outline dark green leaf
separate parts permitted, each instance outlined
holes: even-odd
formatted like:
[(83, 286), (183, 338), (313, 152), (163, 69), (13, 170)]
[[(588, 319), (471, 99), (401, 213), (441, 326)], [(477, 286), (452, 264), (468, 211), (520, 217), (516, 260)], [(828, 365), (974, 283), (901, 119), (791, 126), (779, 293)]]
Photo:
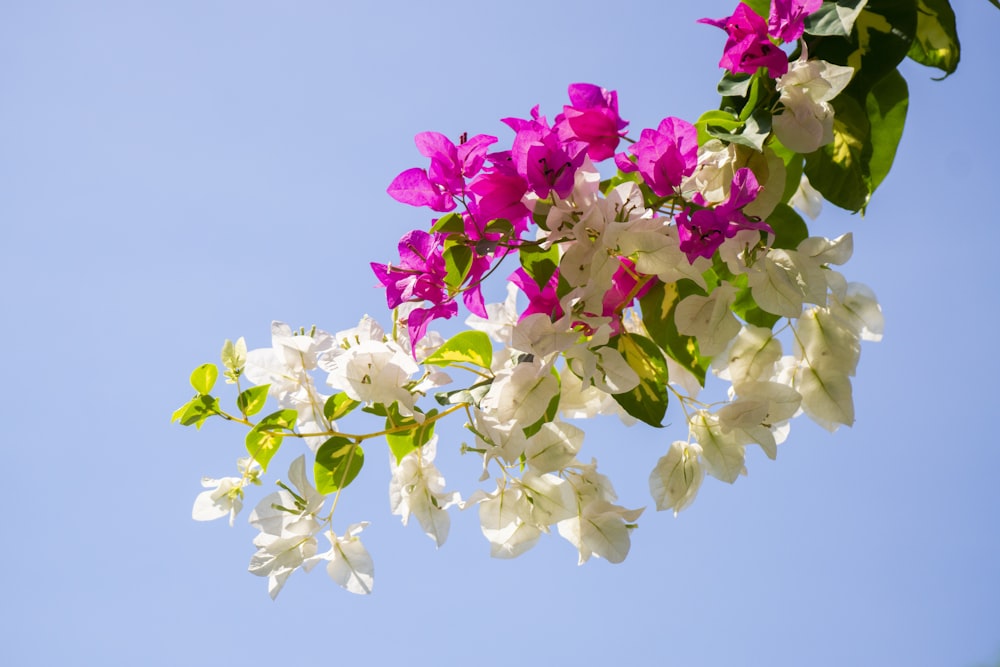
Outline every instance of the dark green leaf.
[(694, 124), (698, 132), (698, 141), (699, 145), (703, 145), (714, 135), (709, 131), (709, 127), (713, 127), (715, 132), (721, 132), (727, 134), (737, 131), (743, 126), (743, 122), (731, 112), (723, 110), (711, 110), (702, 114)]
[(639, 383), (633, 390), (612, 396), (627, 413), (640, 420), (655, 427), (661, 427), (668, 403), (667, 388), (668, 376), (666, 364), (659, 347), (649, 339), (639, 335), (625, 332), (612, 339), (609, 345), (620, 352), (624, 359), (640, 378)]
[(446, 242), (442, 253), (446, 268), (445, 283), (454, 290), (459, 289), (467, 277), (472, 263), (472, 249), (461, 243)]
[(268, 464), (278, 450), (283, 440), (282, 431), (291, 431), (294, 427), (297, 417), (297, 411), (289, 409), (282, 409), (265, 417), (246, 435), (246, 448), (251, 457), (259, 463), (265, 472)]
[(343, 392), (330, 396), (325, 403), (324, 408), (324, 415), (327, 420), (334, 421), (345, 416), (361, 404), (352, 399)]
[(910, 58), (924, 65), (937, 68), (945, 72), (945, 77), (955, 71), (960, 59), (960, 45), (956, 27), (955, 16), (948, 0), (918, 0), (916, 35), (908, 54)]
[(786, 175), (785, 186), (780, 201), (783, 203), (787, 203), (797, 191), (800, 184), (803, 171), (803, 163), (804, 159), (802, 155), (790, 150), (779, 142), (774, 135), (768, 145), (783, 162), (785, 166)]
[(808, 37), (808, 50), (810, 57), (841, 65), (849, 65), (857, 70), (849, 87), (856, 99), (863, 100), (871, 88), (901, 62), (907, 56), (916, 33), (917, 25), (917, 0), (869, 0), (855, 22), (851, 37)]
[(203, 364), (195, 369), (190, 376), (190, 382), (193, 388), (200, 394), (209, 394), (214, 386), (218, 376), (218, 367), (214, 364)]
[(809, 34), (819, 36), (836, 36), (847, 37), (851, 34), (854, 22), (867, 0), (838, 0), (834, 2), (829, 0), (823, 3), (818, 10), (807, 17), (805, 21), (805, 31)]
[(683, 367), (693, 373), (700, 383), (704, 385), (709, 360), (699, 355), (697, 343), (694, 337), (682, 335), (677, 330), (674, 317), (677, 304), (690, 294), (704, 294), (703, 290), (690, 280), (682, 280), (675, 283), (664, 284), (657, 281), (640, 299), (643, 324), (653, 341), (670, 357)]
[(751, 114), (745, 122), (736, 120), (738, 132), (726, 129), (732, 124), (727, 121), (725, 125), (706, 124), (705, 130), (708, 135), (726, 142), (750, 147), (759, 152), (763, 151), (763, 145), (771, 132), (771, 115), (767, 110), (759, 109)]
[(720, 95), (724, 97), (745, 97), (750, 87), (752, 75), (744, 73), (733, 73), (727, 71), (717, 86), (717, 90)]
[(547, 249), (543, 249), (537, 245), (530, 244), (519, 247), (519, 257), (521, 265), (542, 290), (547, 284), (558, 266), (559, 256), (558, 247), (554, 245)]
[(489, 391), (492, 385), (492, 380), (478, 383), (467, 389), (462, 389), (444, 392), (439, 392), (435, 394), (435, 399), (439, 404), (444, 406), (465, 403), (478, 406), (482, 399)]
[(727, 281), (737, 289), (731, 308), (735, 315), (752, 325), (769, 329), (773, 329), (774, 324), (778, 321), (780, 317), (761, 309), (756, 302), (749, 287), (747, 274), (742, 274), (732, 277)]
[(770, 8), (770, 0), (743, 0), (745, 4), (753, 10), (753, 11), (766, 20), (769, 18)]
[(174, 412), (172, 416), (172, 421), (178, 421), (185, 426), (195, 425), (198, 430), (209, 417), (219, 414), (218, 398), (211, 396), (202, 394), (195, 397), (186, 404)]
[(495, 234), (493, 233), (500, 234), (502, 238), (509, 238), (512, 234), (514, 230), (513, 226), (508, 219), (498, 218), (488, 223), (485, 230), (486, 233)]
[(794, 249), (808, 236), (809, 232), (806, 223), (796, 211), (786, 204), (778, 204), (769, 216), (766, 221), (772, 228), (775, 233), (775, 238), (772, 244), (774, 248)]
[(397, 464), (409, 453), (415, 449), (429, 442), (434, 433), (435, 421), (426, 419), (427, 416), (431, 418), (438, 414), (437, 410), (432, 410), (428, 412), (423, 422), (417, 422), (413, 417), (403, 417), (394, 405), (386, 422), (386, 430), (401, 427), (411, 427), (404, 430), (386, 434), (387, 443), (396, 460)]
[(431, 232), (452, 233), (462, 234), (465, 230), (464, 222), (462, 216), (453, 212), (445, 215), (438, 219), (430, 229)]
[(865, 156), (867, 162), (869, 189), (872, 194), (888, 174), (893, 163), (897, 148), (903, 132), (908, 108), (908, 88), (905, 80), (898, 70), (894, 70), (873, 87), (867, 97), (867, 112), (870, 125), (871, 149)]
[(834, 138), (833, 142), (806, 156), (805, 172), (812, 186), (833, 204), (850, 211), (858, 211), (865, 207), (870, 195), (866, 167), (863, 161), (865, 146), (869, 140), (870, 129), (866, 113), (852, 96), (842, 94), (834, 100), (835, 117), (833, 130)]
[(458, 363), (469, 363), (486, 369), (490, 368), (492, 361), (492, 346), (488, 336), (484, 332), (471, 330), (458, 334), (447, 341), (425, 360), (425, 364), (448, 366)]
[(328, 494), (348, 486), (357, 476), (364, 464), (364, 454), (362, 448), (357, 444), (342, 436), (334, 436), (321, 445), (317, 451), (314, 467), (314, 477), (317, 490), (322, 494)]
[(240, 393), (237, 399), (237, 404), (238, 408), (243, 415), (247, 417), (251, 416), (259, 412), (265, 406), (269, 385), (260, 385), (248, 389)]

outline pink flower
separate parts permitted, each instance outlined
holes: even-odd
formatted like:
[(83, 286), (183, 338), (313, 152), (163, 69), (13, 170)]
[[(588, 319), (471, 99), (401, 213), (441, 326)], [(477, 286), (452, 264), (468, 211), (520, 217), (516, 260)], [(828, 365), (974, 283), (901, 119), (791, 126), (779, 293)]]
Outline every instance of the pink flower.
[(795, 41), (803, 34), (805, 18), (819, 9), (823, 0), (773, 0), (768, 25), (769, 34), (786, 43)]
[(577, 140), (586, 143), (588, 156), (595, 161), (600, 161), (613, 156), (628, 123), (619, 116), (616, 91), (608, 91), (592, 84), (579, 83), (570, 85), (568, 91), (571, 105), (563, 107), (563, 113), (556, 117), (554, 128), (563, 142)]
[[(727, 238), (731, 238), (743, 229), (754, 229), (772, 232), (770, 226), (763, 222), (750, 220), (742, 213), (742, 208), (753, 201), (761, 189), (752, 171), (746, 167), (737, 170), (732, 181), (729, 198), (724, 202), (712, 208), (703, 208), (693, 212), (687, 207), (677, 218), (679, 246), (692, 264), (697, 257), (711, 258), (717, 249)], [(695, 203), (702, 207), (706, 201), (699, 195), (695, 195)]]
[(556, 132), (550, 128), (544, 116), (539, 116), (537, 106), (531, 110), (532, 120), (510, 118), (501, 120), (517, 133), (511, 149), (511, 158), (517, 173), (528, 182), (531, 189), (541, 198), (547, 197), (552, 190), (560, 197), (567, 197), (573, 189), (575, 171), (581, 166), (585, 157), (586, 144), (579, 141), (562, 141)]
[(400, 260), (398, 265), (372, 263), (371, 267), (379, 280), (387, 289), (387, 303), (390, 308), (395, 308), (404, 302), (427, 301), (442, 303), (450, 298), (444, 278), (447, 272), (442, 254), (442, 235), (430, 233), (414, 229), (403, 236), (398, 245)]
[(543, 313), (553, 318), (560, 318), (564, 314), (557, 295), (558, 277), (559, 273), (557, 268), (544, 287), (540, 288), (537, 283), (522, 267), (509, 276), (508, 280), (522, 290), (529, 300), (529, 304), (519, 318), (521, 320), (535, 313)]
[(697, 131), (694, 126), (679, 118), (670, 117), (662, 120), (656, 130), (648, 129), (642, 130), (639, 140), (627, 149), (638, 158), (634, 166), (626, 164), (627, 160), (616, 157), (616, 162), (623, 171), (633, 171), (637, 169), (654, 193), (662, 197), (671, 195), (680, 184), (683, 178), (692, 174), (697, 166)]
[(470, 211), (482, 229), (492, 220), (503, 218), (511, 222), (515, 229), (515, 236), (519, 237), (527, 229), (530, 219), (530, 209), (521, 201), (530, 188), (527, 180), (517, 173), (509, 152), (504, 152), (488, 155), (492, 166), (488, 166), (470, 183), (468, 188), (472, 195), (469, 205)]
[(454, 198), (465, 196), (466, 180), (475, 176), (483, 166), (488, 146), (496, 142), (498, 138), (487, 135), (478, 135), (456, 147), (448, 138), (438, 132), (423, 132), (415, 136), (415, 143), (420, 153), (431, 160), (429, 169), (411, 168), (398, 175), (387, 189), (388, 194), (398, 201), (415, 206), (427, 206), (436, 211), (445, 212), (453, 210), (456, 206)]
[(788, 63), (786, 54), (769, 41), (767, 22), (742, 1), (732, 15), (723, 19), (701, 19), (697, 22), (715, 26), (724, 30), (729, 34), (719, 66), (731, 72), (753, 74), (761, 67), (767, 67), (770, 78), (777, 78), (787, 72)]
[(639, 282), (633, 261), (627, 258), (620, 258), (621, 265), (617, 270), (612, 278), (612, 287), (605, 293), (602, 303), (603, 308), (602, 315), (611, 318), (610, 324), (614, 336), (621, 333), (621, 314), (623, 310), (631, 305), (636, 298), (641, 298), (652, 286), (654, 282), (649, 282), (638, 290), (630, 299), (628, 298)]

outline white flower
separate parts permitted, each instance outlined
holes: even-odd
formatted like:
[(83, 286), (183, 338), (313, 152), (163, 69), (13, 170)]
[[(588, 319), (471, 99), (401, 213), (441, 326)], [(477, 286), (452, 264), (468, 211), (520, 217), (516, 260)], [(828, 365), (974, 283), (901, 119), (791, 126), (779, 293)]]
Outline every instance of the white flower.
[(557, 524), (559, 534), (576, 547), (579, 555), (578, 564), (583, 564), (592, 556), (603, 558), (612, 563), (621, 563), (630, 550), (630, 531), (635, 528), (634, 524), (645, 508), (630, 510), (614, 504), (616, 495), (607, 477), (596, 472), (596, 462), (589, 465), (579, 465), (579, 471), (567, 474), (566, 481), (576, 497), (574, 516), (564, 519)]
[(680, 333), (696, 337), (702, 354), (712, 356), (725, 349), (730, 340), (740, 332), (741, 327), (738, 321), (732, 313), (731, 306), (736, 294), (736, 289), (728, 284), (722, 284), (714, 289), (709, 296), (689, 295), (677, 305), (675, 317), (677, 329)]
[(450, 526), (450, 519), (446, 508), (461, 502), (458, 492), (444, 493), (445, 480), (434, 464), (438, 436), (434, 435), (426, 444), (408, 453), (397, 465), (394, 456), (389, 456), (392, 474), (389, 490), (391, 510), (393, 514), (401, 516), (403, 525), (407, 525), (411, 515), (416, 517), (424, 531), (439, 547), (446, 541)]
[(316, 491), (306, 476), (304, 456), (300, 456), (290, 465), (289, 474), (294, 490), (279, 482), (282, 489), (263, 498), (250, 516), (250, 524), (262, 531), (253, 541), (258, 550), (252, 558), (248, 569), (252, 574), (268, 577), (268, 590), (272, 599), (277, 596), (290, 574), (316, 553), (317, 543), (314, 535), (322, 528), (316, 517), (323, 505), (324, 497)]
[(485, 306), (488, 317), (484, 318), (470, 313), (465, 322), (470, 328), (485, 332), (495, 341), (502, 344), (510, 344), (514, 326), (518, 323), (519, 315), (516, 302), (519, 290), (517, 286), (512, 283), (507, 283), (507, 297), (503, 303), (492, 303)]
[(411, 376), (419, 371), (419, 367), (410, 355), (395, 341), (385, 341), (383, 331), (374, 320), (365, 316), (356, 328), (338, 333), (335, 339), (343, 345), (332, 350), (320, 360), (320, 367), (329, 372), (327, 384), (342, 391), (354, 400), (369, 403), (379, 403), (387, 406), (398, 401), (401, 414), (412, 415), (415, 399), (412, 393), (404, 387)]
[[(309, 371), (316, 370), (318, 360), (334, 347), (335, 341), (329, 333), (319, 330), (296, 335), (286, 323), (272, 322), (272, 347), (252, 350), (246, 356), (245, 376), (256, 385), (270, 385), (268, 393), (275, 398), (280, 406), (297, 412), (296, 426), (302, 433), (330, 431), (334, 425), (324, 418), (323, 409), (327, 397), (317, 390)], [(325, 438), (314, 437), (306, 439), (309, 446), (315, 448), (321, 445)]]
[(821, 60), (808, 60), (801, 58), (789, 64), (788, 72), (777, 80), (781, 103), (785, 106), (784, 112), (773, 117), (772, 126), (780, 142), (788, 148), (799, 153), (808, 154), (833, 141), (834, 110), (830, 102), (846, 88), (854, 72), (852, 67), (835, 65)]
[(807, 215), (810, 219), (815, 220), (821, 212), (823, 199), (819, 192), (814, 189), (804, 173), (801, 178), (799, 186), (788, 203), (802, 212)]
[(349, 592), (356, 594), (371, 594), (373, 586), (374, 568), (372, 558), (358, 536), (364, 528), (368, 526), (368, 522), (360, 522), (349, 526), (344, 536), (338, 536), (330, 530), (325, 533), (332, 546), (329, 551), (312, 557), (305, 564), (305, 570), (310, 570), (321, 560), (327, 561), (327, 573), (335, 582)]
[(532, 504), (522, 488), (516, 485), (507, 488), (505, 481), (501, 479), (495, 492), (488, 495), (479, 490), (465, 503), (464, 508), (478, 503), (481, 529), (491, 546), (491, 556), (497, 558), (513, 558), (528, 550), (536, 544), (545, 526), (540, 526), (532, 517)]
[(192, 511), (192, 519), (199, 521), (209, 521), (229, 515), (229, 526), (233, 525), (235, 516), (242, 510), (243, 488), (251, 483), (259, 484), (258, 477), (261, 471), (260, 466), (248, 456), (238, 460), (238, 467), (241, 473), (241, 477), (226, 477), (218, 479), (203, 477), (201, 482), (203, 487), (209, 490), (202, 492), (196, 497)]
[(649, 476), (650, 492), (656, 502), (657, 510), (673, 509), (675, 516), (693, 502), (704, 477), (704, 468), (700, 465), (699, 458), (701, 447), (695, 443), (689, 443), (682, 441), (674, 441), (667, 454), (660, 458)]

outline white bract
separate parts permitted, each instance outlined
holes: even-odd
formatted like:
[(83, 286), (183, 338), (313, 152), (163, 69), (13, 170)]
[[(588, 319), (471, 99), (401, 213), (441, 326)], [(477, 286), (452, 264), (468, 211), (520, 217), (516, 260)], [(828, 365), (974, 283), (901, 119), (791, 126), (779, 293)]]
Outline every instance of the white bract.
[[(389, 331), (369, 316), (335, 334), (272, 322), (270, 346), (249, 351), (243, 338), (223, 345), (224, 379), (237, 387), (236, 408), (211, 394), (220, 368), (204, 363), (190, 377), (196, 396), (174, 413), (174, 420), (198, 427), (211, 416), (250, 428), (237, 476), (203, 479), (191, 513), (200, 522), (238, 514), (247, 489), (299, 439), (314, 455), (294, 458), (279, 489), (259, 501), (248, 520), (257, 531), (249, 571), (266, 579), (273, 599), (294, 571), (323, 565), (334, 582), (356, 595), (372, 593), (374, 565), (360, 537), (368, 522), (353, 522), (339, 535), (332, 524), (341, 494), (388, 444), (390, 510), (406, 526), (413, 517), (438, 548), (452, 529), (450, 507), (475, 508), (492, 557), (511, 558), (530, 550), (544, 534), (556, 533), (573, 546), (579, 564), (596, 557), (616, 564), (626, 559), (642, 509), (620, 505), (610, 479), (582, 460), (585, 431), (578, 420), (615, 415), (627, 425), (671, 426), (680, 414), (688, 431), (684, 440), (660, 439), (647, 486), (657, 509), (678, 514), (694, 502), (706, 475), (734, 484), (756, 457), (775, 459), (795, 417), (804, 414), (829, 430), (855, 422), (852, 380), (860, 363), (861, 340), (881, 340), (885, 319), (872, 291), (836, 270), (852, 257), (854, 238), (813, 236), (793, 208), (815, 218), (824, 192), (838, 206), (863, 208), (891, 161), (905, 105), (887, 106), (877, 79), (865, 75), (848, 90), (856, 69), (808, 58), (808, 46), (837, 53), (865, 2), (846, 8), (824, 3), (819, 20), (798, 26), (804, 4), (775, 3), (768, 30), (736, 45), (740, 22), (708, 21), (729, 31), (722, 105), (693, 124), (674, 117), (627, 137), (615, 94), (584, 83), (570, 87), (571, 102), (550, 126), (536, 107), (530, 119), (504, 119), (517, 136), (509, 149), (485, 150), (498, 139), (481, 135), (455, 144), (436, 132), (418, 134), (417, 147), (431, 165), (407, 169), (388, 188), (400, 202), (433, 208), (434, 221), (400, 239), (398, 263), (371, 264), (394, 310)], [(447, 437), (462, 454), (472, 455), (479, 484), (463, 503), (457, 491), (446, 491), (437, 422), (450, 416), (467, 421), (465, 442)], [(455, 315), (465, 303), (467, 328), (447, 340), (425, 325)], [(489, 276), (510, 275), (503, 303), (483, 304)], [(884, 46), (861, 35), (851, 63), (882, 62), (865, 50)], [(609, 175), (591, 161), (616, 153), (617, 174)], [(742, 59), (768, 48), (766, 67)], [(785, 53), (799, 54), (780, 78), (767, 78), (784, 68)], [(319, 392), (314, 375), (324, 379), (332, 395)], [(918, 30), (925, 33), (935, 20), (930, 13)], [(282, 409), (264, 411), (268, 396)], [(319, 553), (321, 534), (331, 547)]]
[(833, 141), (834, 110), (830, 102), (846, 88), (854, 73), (853, 67), (835, 65), (824, 61), (801, 58), (789, 64), (788, 72), (778, 79), (777, 88), (780, 94), (780, 101), (785, 107), (784, 112), (774, 116), (772, 122), (775, 134), (784, 146), (798, 153), (808, 154)]
[(435, 434), (424, 446), (415, 449), (396, 463), (395, 458), (390, 456), (391, 471), (392, 475), (389, 487), (391, 513), (401, 516), (403, 525), (407, 525), (410, 517), (415, 516), (426, 534), (440, 547), (447, 538), (450, 526), (450, 519), (446, 509), (461, 502), (459, 493), (444, 493), (445, 479), (433, 464), (436, 455), (437, 437)]
[(229, 515), (229, 526), (233, 525), (235, 517), (241, 510), (244, 493), (243, 488), (250, 484), (260, 484), (258, 478), (261, 472), (260, 466), (248, 456), (238, 460), (237, 466), (242, 476), (236, 477), (226, 477), (218, 479), (203, 477), (201, 482), (203, 487), (209, 489), (197, 495), (192, 512), (192, 519), (200, 521), (209, 521)]
[(317, 542), (314, 535), (323, 527), (318, 517), (325, 499), (312, 485), (305, 473), (305, 456), (300, 456), (294, 460), (289, 469), (288, 478), (293, 487), (279, 483), (281, 490), (264, 497), (257, 505), (250, 517), (250, 524), (262, 532), (253, 541), (258, 550), (251, 559), (249, 571), (258, 576), (266, 576), (268, 580), (268, 590), (271, 597), (275, 598), (290, 575), (317, 552)]

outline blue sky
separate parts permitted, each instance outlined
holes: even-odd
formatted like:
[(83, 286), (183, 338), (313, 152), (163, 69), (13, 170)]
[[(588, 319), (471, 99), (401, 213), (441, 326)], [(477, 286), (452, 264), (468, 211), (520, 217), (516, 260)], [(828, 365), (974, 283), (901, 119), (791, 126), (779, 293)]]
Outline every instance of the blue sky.
[[(984, 0), (955, 1), (964, 51), (959, 72), (942, 83), (910, 63), (911, 113), (896, 166), (863, 219), (827, 209), (812, 231), (830, 237), (853, 230), (856, 252), (844, 273), (873, 287), (888, 319), (883, 343), (865, 345), (855, 389), (857, 424), (832, 435), (799, 419), (775, 462), (751, 455), (748, 475), (732, 486), (707, 479), (695, 505), (678, 517), (646, 509), (625, 564), (577, 563), (573, 547), (555, 536), (513, 562), (490, 559), (474, 513), (455, 514), (450, 541), (439, 550), (414, 526), (404, 529), (389, 511), (387, 453), (373, 447), (365, 470), (337, 511), (372, 523), (364, 539), (376, 562), (376, 593), (367, 599), (348, 595), (319, 572), (294, 575), (275, 603), (247, 569), (254, 532), (245, 522), (200, 524), (189, 519), (201, 475), (228, 475), (242, 449), (242, 432), (210, 423), (199, 433), (168, 423), (171, 411), (189, 398), (188, 371), (216, 357), (224, 339), (244, 335), (252, 348), (268, 344), (271, 319), (338, 331), (366, 314), (388, 319), (367, 262), (393, 260), (397, 238), (427, 217), (386, 197), (385, 186), (402, 170), (422, 163), (411, 138), (422, 130), (507, 135), (498, 118), (525, 115), (536, 102), (552, 117), (562, 108), (567, 84), (583, 80), (615, 89), (635, 133), (670, 114), (692, 120), (713, 105), (723, 33), (693, 21), (730, 14), (730, 2), (535, 2), (477, 3), (173, 2), (5, 3), (0, 7), (0, 206), (6, 384), (3, 389), (6, 532), (0, 562), (7, 575), (0, 653), (3, 664), (201, 665), (306, 661), (496, 665), (510, 661), (701, 665), (985, 665), (1000, 662), (1000, 457), (995, 426), (996, 330), (993, 132), (997, 11)], [(626, 506), (648, 505), (647, 472), (681, 428), (657, 431), (605, 421), (588, 428), (585, 454), (597, 456)], [(475, 461), (457, 455), (462, 432), (443, 430), (439, 464), (453, 487), (472, 493)]]

